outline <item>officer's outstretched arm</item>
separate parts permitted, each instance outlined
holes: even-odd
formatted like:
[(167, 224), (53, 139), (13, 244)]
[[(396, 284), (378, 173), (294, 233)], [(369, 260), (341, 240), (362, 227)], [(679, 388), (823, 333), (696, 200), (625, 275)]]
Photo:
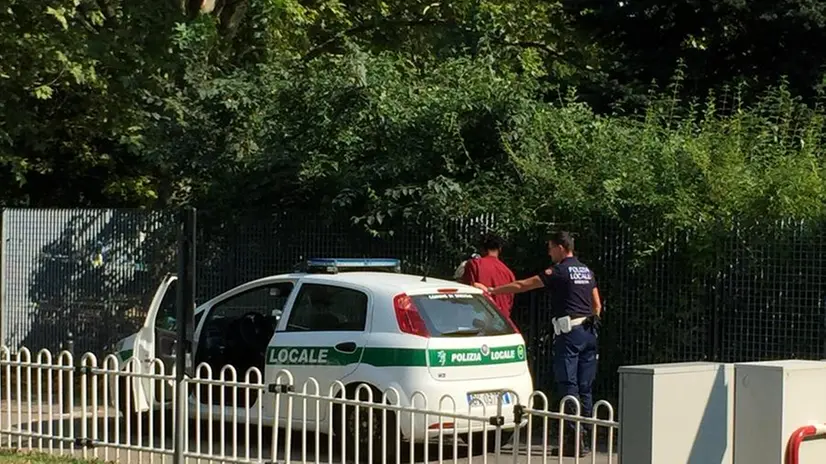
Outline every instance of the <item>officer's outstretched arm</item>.
[(488, 289), (488, 291), (491, 295), (506, 294), (521, 293), (543, 287), (545, 285), (538, 276), (534, 276), (527, 279), (519, 280), (497, 287)]

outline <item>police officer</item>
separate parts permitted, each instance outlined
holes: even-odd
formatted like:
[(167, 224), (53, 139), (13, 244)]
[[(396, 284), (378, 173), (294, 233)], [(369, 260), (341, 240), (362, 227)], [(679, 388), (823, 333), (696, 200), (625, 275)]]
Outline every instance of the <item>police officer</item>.
[[(500, 286), (487, 288), (480, 284), (475, 285), (493, 295), (509, 293), (520, 293), (544, 287), (550, 294), (552, 318), (555, 333), (553, 366), (555, 379), (561, 395), (570, 395), (580, 400), (582, 416), (591, 417), (593, 408), (592, 387), (597, 368), (597, 341), (601, 302), (593, 272), (574, 256), (574, 240), (568, 232), (562, 231), (553, 234), (548, 242), (548, 252), (554, 264), (539, 275)], [(565, 431), (562, 449), (565, 456), (574, 457), (576, 422), (566, 421)], [(583, 424), (581, 428), (580, 445), (580, 458), (589, 454), (591, 429)], [(568, 401), (567, 414), (575, 413), (572, 403)], [(559, 450), (555, 450), (555, 455), (559, 455)]]

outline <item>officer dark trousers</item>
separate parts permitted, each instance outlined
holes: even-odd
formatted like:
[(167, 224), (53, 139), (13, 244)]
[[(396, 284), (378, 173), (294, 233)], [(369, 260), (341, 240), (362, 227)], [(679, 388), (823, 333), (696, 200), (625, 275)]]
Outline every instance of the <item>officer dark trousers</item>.
[[(572, 332), (557, 335), (554, 340), (554, 374), (560, 396), (571, 395), (579, 399), (581, 406), (580, 412), (582, 417), (591, 417), (593, 409), (592, 386), (597, 370), (597, 329), (590, 325), (583, 324), (572, 328)], [(576, 428), (576, 423), (572, 421), (565, 421), (564, 443), (566, 454), (574, 451), (573, 446), (575, 442)], [(581, 440), (580, 449), (590, 449), (591, 432), (592, 426), (580, 423)], [(567, 401), (566, 406), (566, 413), (572, 415), (576, 412), (572, 401)]]

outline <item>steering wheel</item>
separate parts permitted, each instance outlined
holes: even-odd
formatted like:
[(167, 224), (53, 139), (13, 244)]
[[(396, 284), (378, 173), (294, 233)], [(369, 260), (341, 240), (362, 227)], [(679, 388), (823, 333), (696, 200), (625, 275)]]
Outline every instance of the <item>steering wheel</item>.
[(239, 329), (240, 337), (245, 345), (252, 349), (259, 349), (263, 338), (267, 334), (270, 324), (266, 317), (260, 313), (252, 311), (245, 314), (239, 319)]

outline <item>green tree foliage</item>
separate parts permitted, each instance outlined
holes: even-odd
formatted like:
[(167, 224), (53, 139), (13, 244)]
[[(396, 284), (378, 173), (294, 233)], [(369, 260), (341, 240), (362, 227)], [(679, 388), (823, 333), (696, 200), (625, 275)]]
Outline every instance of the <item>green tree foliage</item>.
[[(603, 35), (605, 24), (628, 12), (560, 2), (481, 0), (440, 2), (251, 0), (219, 1), (209, 14), (197, 14), (198, 3), (155, 0), (139, 5), (117, 0), (9, 0), (0, 13), (0, 86), (3, 117), (0, 133), (1, 193), (5, 204), (162, 206), (192, 202), (225, 212), (247, 209), (312, 210), (324, 215), (344, 214), (379, 232), (385, 222), (494, 212), (511, 232), (531, 230), (538, 223), (592, 215), (607, 216), (633, 226), (665, 224), (681, 228), (708, 227), (774, 218), (819, 218), (823, 216), (823, 110), (810, 99), (800, 100), (788, 82), (780, 81), (754, 101), (743, 97), (744, 86), (697, 93), (695, 62), (679, 67), (669, 87), (642, 94), (642, 111), (598, 111), (578, 89), (617, 71), (610, 61), (634, 46), (656, 55), (679, 46), (658, 40), (627, 42), (620, 33)], [(691, 33), (693, 25), (660, 12), (650, 18), (637, 11), (629, 21), (670, 21)], [(728, 77), (747, 76), (766, 82), (786, 69), (765, 67), (758, 75), (739, 68)], [(686, 21), (698, 15), (723, 24), (734, 20), (696, 7)], [(730, 12), (759, 14), (730, 2), (710, 2)], [(656, 77), (674, 74), (670, 61), (656, 66)], [(626, 69), (629, 74), (651, 67), (630, 59)], [(813, 10), (801, 21), (820, 32)], [(786, 32), (792, 19), (783, 16), (772, 26)], [(708, 40), (725, 38), (709, 32)]]
[[(199, 226), (242, 228), (238, 216), (267, 217), (276, 213), (322, 221), (345, 218), (379, 236), (419, 223), (428, 244), (415, 258), (422, 272), (431, 271), (426, 255), (447, 256), (466, 245), (468, 228), (442, 226), (447, 218), (489, 216), (511, 240), (508, 253), (520, 274), (547, 264), (537, 237), (559, 223), (578, 231), (578, 240), (616, 309), (641, 316), (622, 321), (607, 316), (603, 345), (620, 348), (603, 357), (602, 375), (613, 376), (615, 367), (627, 362), (693, 359), (706, 352), (707, 315), (728, 310), (756, 309), (759, 302), (776, 300), (767, 267), (768, 244), (782, 243), (776, 262), (804, 248), (790, 245), (805, 240), (805, 226), (825, 219), (824, 111), (818, 81), (823, 30), (820, 1), (737, 2), (732, 0), (633, 2), (506, 0), (396, 1), (284, 0), (147, 0), (5, 0), (0, 6), (0, 205), (167, 207), (193, 203), (217, 220), (199, 220)], [(749, 280), (768, 296), (748, 303), (715, 290)], [(218, 239), (205, 247), (207, 268), (222, 269), (222, 261), (207, 261), (224, 242)], [(781, 242), (784, 232), (772, 225), (782, 218), (797, 237)], [(795, 281), (816, 284), (819, 274), (800, 279)]]
[(126, 2), (118, 5), (74, 0), (48, 1), (11, 1), (0, 9), (0, 50), (0, 88), (3, 119), (0, 128), (0, 162), (5, 168), (1, 173), (5, 202), (62, 205), (144, 202), (155, 198), (153, 165), (146, 162), (147, 141), (142, 140), (142, 128), (151, 124), (153, 114), (149, 101), (180, 68), (168, 41), (176, 11), (167, 2), (157, 1), (139, 5)]
[(750, 99), (769, 86), (776, 84), (780, 76), (788, 76), (790, 89), (811, 99), (816, 96), (814, 89), (822, 84), (824, 62), (819, 46), (826, 38), (826, 2), (815, 0), (783, 0), (762, 2), (741, 0), (684, 0), (662, 1), (608, 0), (562, 0), (577, 32), (604, 46), (603, 69), (606, 77), (598, 86), (593, 99), (601, 104), (608, 104), (617, 98), (635, 104), (643, 100), (652, 80), (662, 83), (669, 81), (674, 66), (682, 59), (686, 64), (685, 95), (698, 95), (726, 84), (745, 82), (749, 84)]

